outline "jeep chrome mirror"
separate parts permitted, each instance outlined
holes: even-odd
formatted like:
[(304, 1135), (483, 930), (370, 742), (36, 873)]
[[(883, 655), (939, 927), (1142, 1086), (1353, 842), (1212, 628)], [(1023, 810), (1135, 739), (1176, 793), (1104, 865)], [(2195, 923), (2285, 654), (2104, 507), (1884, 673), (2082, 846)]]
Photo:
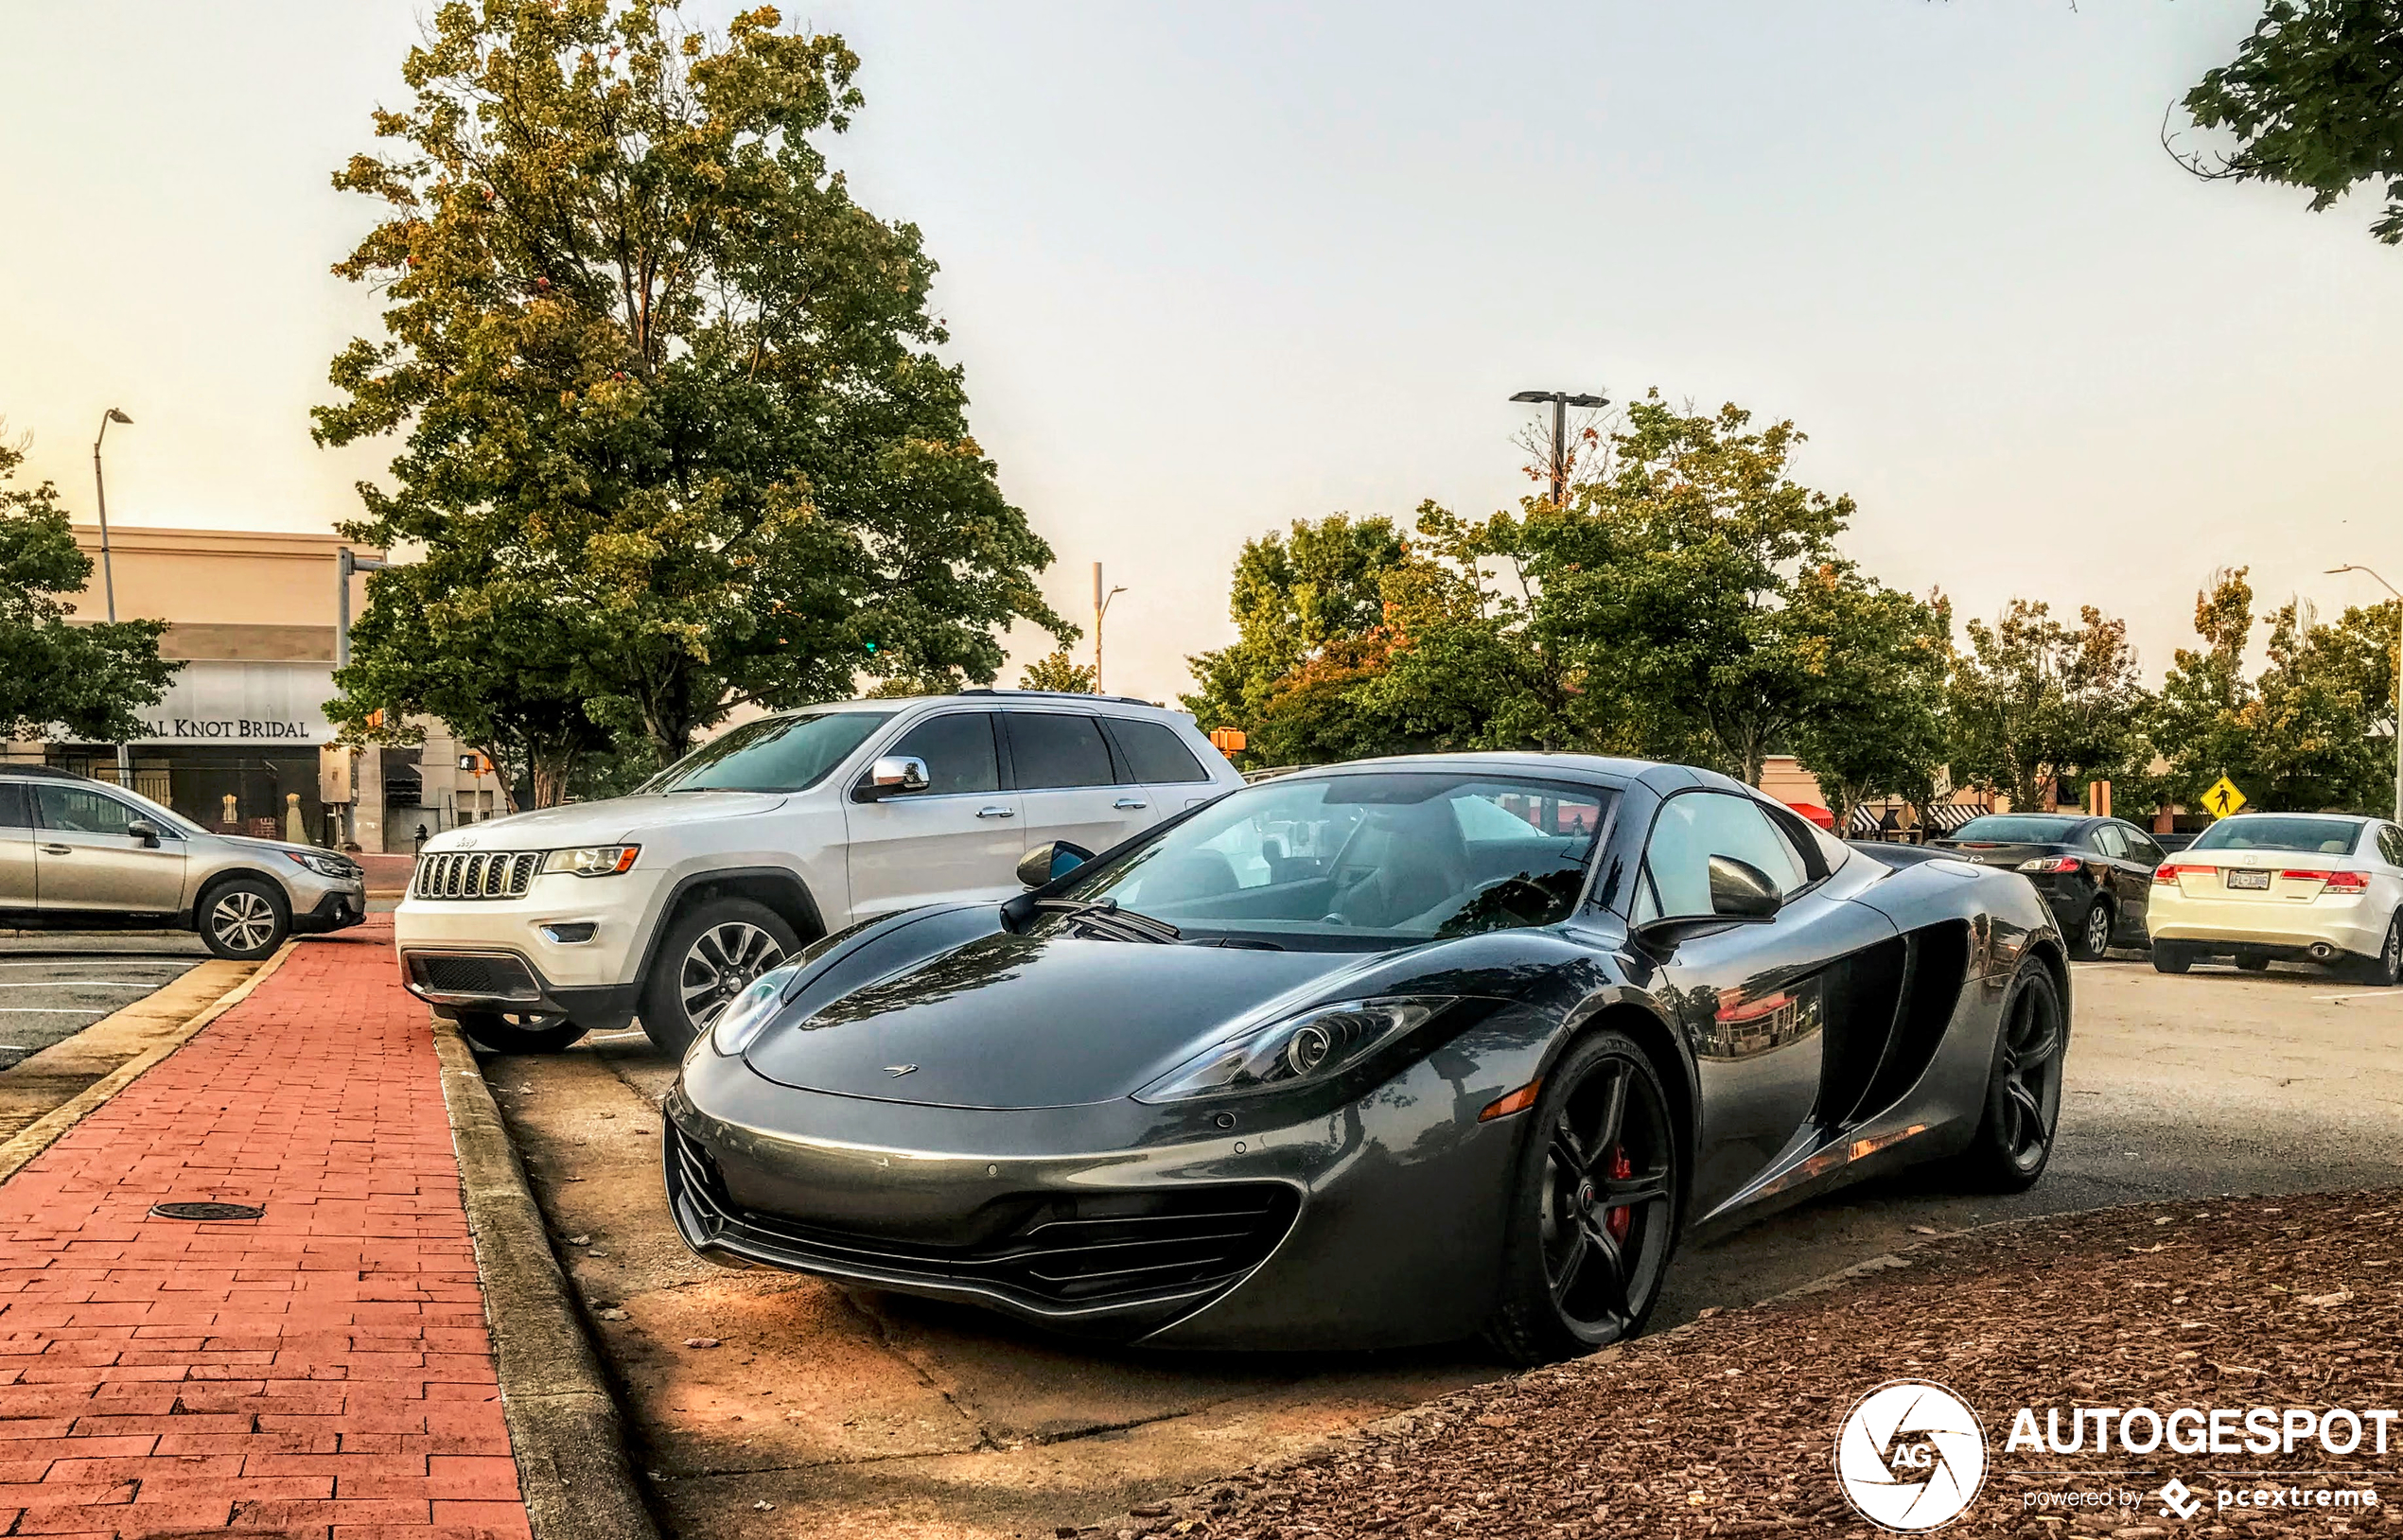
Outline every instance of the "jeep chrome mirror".
[(878, 759), (873, 763), (861, 789), (864, 800), (875, 800), (889, 796), (926, 791), (931, 783), (927, 766), (921, 758), (906, 756), (891, 756)]

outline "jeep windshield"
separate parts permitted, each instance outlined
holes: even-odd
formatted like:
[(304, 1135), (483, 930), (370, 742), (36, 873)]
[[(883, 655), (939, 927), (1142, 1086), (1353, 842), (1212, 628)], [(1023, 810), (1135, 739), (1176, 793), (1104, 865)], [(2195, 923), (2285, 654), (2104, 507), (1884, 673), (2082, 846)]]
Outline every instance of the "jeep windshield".
[(833, 708), (767, 717), (734, 727), (668, 767), (640, 788), (647, 794), (718, 791), (785, 793), (801, 791), (820, 781), (893, 714), (886, 710)]

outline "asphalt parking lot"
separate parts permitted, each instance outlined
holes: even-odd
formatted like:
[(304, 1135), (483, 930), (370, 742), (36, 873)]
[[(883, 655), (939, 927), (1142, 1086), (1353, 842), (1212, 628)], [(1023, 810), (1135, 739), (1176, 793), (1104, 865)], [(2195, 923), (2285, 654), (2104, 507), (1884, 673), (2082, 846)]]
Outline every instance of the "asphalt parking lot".
[[(487, 1073), (636, 1426), (670, 1530), (689, 1535), (1030, 1535), (1100, 1517), (1502, 1371), (1473, 1345), (1371, 1357), (1174, 1356), (1059, 1343), (981, 1314), (771, 1272), (723, 1272), (686, 1254), (667, 1222), (658, 1172), (659, 1119), (654, 1103), (676, 1069), (637, 1032), (590, 1039), (560, 1057), (489, 1059)], [(2136, 959), (2079, 965), (2063, 1121), (2051, 1171), (2034, 1191), (2008, 1199), (1964, 1195), (1919, 1175), (1853, 1189), (1778, 1216), (1675, 1264), (1655, 1325), (1745, 1304), (1925, 1237), (2005, 1218), (2166, 1199), (2388, 1185), (2403, 1181), (2403, 990), (2376, 991), (2295, 969), (2251, 975), (2215, 967), (2170, 978)]]
[(161, 989), (210, 956), (202, 944), (192, 936), (20, 932), (0, 934), (0, 1072)]

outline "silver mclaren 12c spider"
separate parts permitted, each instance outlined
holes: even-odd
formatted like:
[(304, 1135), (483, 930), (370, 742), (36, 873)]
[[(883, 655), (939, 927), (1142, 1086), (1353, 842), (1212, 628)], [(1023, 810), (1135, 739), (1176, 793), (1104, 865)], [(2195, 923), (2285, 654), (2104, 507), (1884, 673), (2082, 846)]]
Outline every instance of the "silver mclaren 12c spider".
[(1733, 779), (1689, 767), (1576, 756), (1470, 755), (1372, 761), (1292, 774), (1238, 789), (1098, 856), (1051, 844), (1027, 851), (1015, 899), (906, 910), (823, 938), (751, 986), (693, 1045), (666, 1105), (664, 1171), (675, 1225), (704, 1256), (983, 1305), (1066, 1332), (1196, 1349), (1379, 1347), (1484, 1337), (1521, 1362), (1578, 1354), (1641, 1329), (1676, 1247), (1873, 1173), (1944, 1160), (1966, 1184), (2019, 1190), (2043, 1173), (2057, 1127), (2071, 1015), (2066, 949), (2046, 905), (2025, 878), (1907, 848), (1847, 846)]

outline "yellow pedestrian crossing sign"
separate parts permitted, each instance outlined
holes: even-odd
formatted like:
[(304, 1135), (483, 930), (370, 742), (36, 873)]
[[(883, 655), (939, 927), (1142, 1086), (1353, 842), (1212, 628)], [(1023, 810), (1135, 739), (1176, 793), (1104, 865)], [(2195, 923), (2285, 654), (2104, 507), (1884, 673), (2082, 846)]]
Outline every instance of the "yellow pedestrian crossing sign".
[(2245, 805), (2247, 800), (2244, 794), (2224, 775), (2201, 796), (2201, 805), (2217, 817), (2225, 817), (2236, 813)]

